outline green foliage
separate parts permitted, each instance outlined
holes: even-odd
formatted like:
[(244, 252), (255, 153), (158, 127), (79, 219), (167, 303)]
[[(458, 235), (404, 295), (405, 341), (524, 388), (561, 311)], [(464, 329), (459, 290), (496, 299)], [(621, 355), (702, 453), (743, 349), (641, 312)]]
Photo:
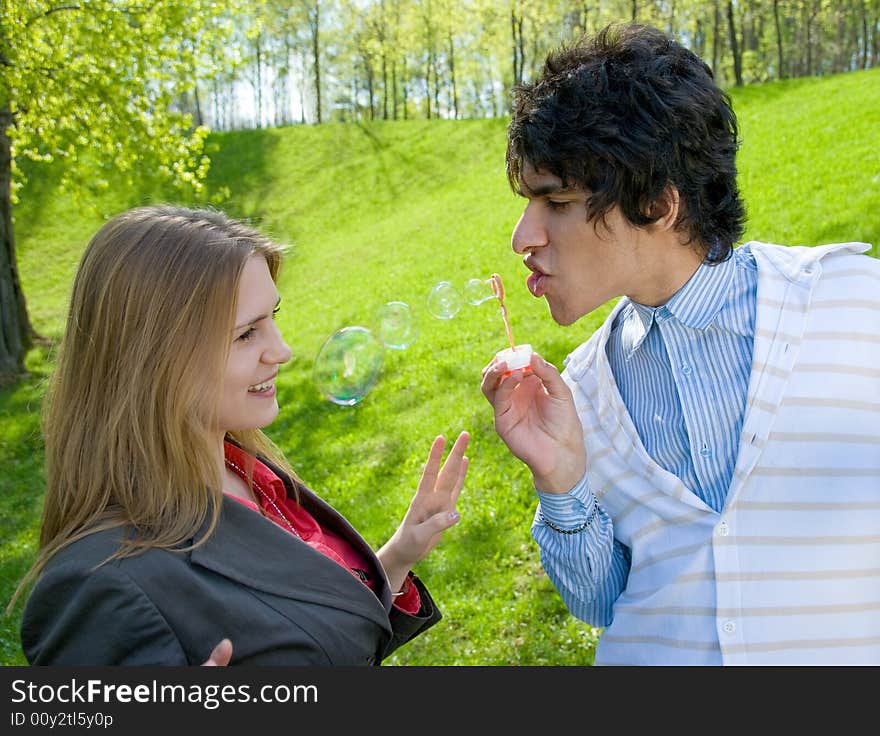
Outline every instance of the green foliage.
[(124, 4), (110, 0), (91, 0), (87, 3), (52, 4), (44, 0), (4, 1), (0, 37), (0, 110), (11, 112), (13, 125), (7, 129), (13, 149), (13, 203), (24, 174), (23, 161), (65, 164), (58, 184), (74, 193), (84, 189), (89, 199), (109, 187), (110, 181), (141, 187), (151, 182), (167, 182), (199, 191), (210, 161), (203, 151), (207, 128), (193, 127), (191, 117), (174, 111), (175, 99), (195, 83), (191, 76), (203, 50), (221, 42), (231, 32), (234, 2), (160, 0), (146, 4)]
[[(343, 512), (374, 546), (383, 543), (403, 514), (433, 436), (466, 429), (472, 433), (470, 473), (460, 501), (462, 520), (418, 568), (445, 614), (441, 624), (397, 653), (389, 663), (401, 665), (590, 665), (598, 632), (568, 614), (544, 573), (529, 530), (535, 502), (527, 470), (508, 454), (493, 430), (491, 413), (479, 390), (480, 369), (507, 340), (496, 304), (464, 305), (451, 321), (429, 315), (424, 302), (433, 284), (446, 279), (462, 288), (467, 279), (497, 272), (504, 278), (514, 339), (530, 343), (556, 365), (600, 324), (611, 304), (566, 329), (552, 324), (544, 304), (531, 298), (522, 284), (527, 272), (509, 248), (510, 233), (523, 205), (509, 190), (503, 170), (504, 120), (340, 124), (218, 134), (207, 139), (212, 162), (206, 185), (210, 193), (227, 186), (232, 194), (224, 208), (293, 247), (279, 284), (283, 299), (279, 322), (295, 356), (279, 375), (280, 418), (268, 429), (305, 481)], [(742, 125), (741, 173), (750, 219), (747, 236), (794, 244), (816, 244), (840, 239), (880, 243), (880, 161), (875, 143), (880, 101), (879, 70), (737, 90), (733, 100)], [(30, 379), (0, 393), (0, 447), (5, 465), (0, 481), (0, 597), (7, 599), (28, 563), (37, 537), (42, 477), (37, 412), (52, 353), (35, 350), (29, 355)], [(36, 329), (54, 338), (60, 337), (70, 280), (83, 246), (103, 218), (81, 210), (68, 198), (51, 196), (52, 167), (43, 167), (41, 177), (32, 176), (18, 213), (21, 273)], [(407, 350), (387, 352), (380, 381), (359, 405), (341, 408), (322, 399), (311, 380), (311, 364), (323, 340), (340, 326), (372, 325), (376, 308), (393, 299), (408, 302), (417, 316), (420, 333)], [(16, 633), (20, 609), (3, 621), (0, 654), (3, 664), (23, 664)], [(112, 188), (99, 203), (106, 214), (156, 197), (155, 192)]]

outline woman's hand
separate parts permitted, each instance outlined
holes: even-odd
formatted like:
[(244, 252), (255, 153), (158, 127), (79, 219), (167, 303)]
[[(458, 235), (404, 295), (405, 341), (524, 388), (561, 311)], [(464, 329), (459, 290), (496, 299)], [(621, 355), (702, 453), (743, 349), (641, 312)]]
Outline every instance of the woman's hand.
[(461, 432), (456, 440), (445, 462), (441, 465), (441, 460), (446, 443), (444, 436), (437, 436), (432, 444), (417, 490), (401, 523), (391, 538), (377, 553), (388, 577), (392, 590), (400, 590), (409, 571), (435, 547), (446, 530), (458, 522), (460, 517), (455, 507), (466, 476), (469, 460), (464, 454), (469, 440), (469, 433)]
[(585, 472), (586, 460), (583, 439), (583, 429), (575, 408), (571, 392), (556, 368), (534, 352), (530, 364), (531, 372), (516, 371), (505, 377), (506, 364), (495, 359), (483, 370), (481, 390), (494, 409), (494, 421), (496, 432), (513, 454), (530, 467), (536, 488), (547, 493), (566, 493), (579, 481)]
[(201, 666), (228, 666), (232, 655), (232, 643), (228, 638), (224, 638), (214, 648), (206, 661)]

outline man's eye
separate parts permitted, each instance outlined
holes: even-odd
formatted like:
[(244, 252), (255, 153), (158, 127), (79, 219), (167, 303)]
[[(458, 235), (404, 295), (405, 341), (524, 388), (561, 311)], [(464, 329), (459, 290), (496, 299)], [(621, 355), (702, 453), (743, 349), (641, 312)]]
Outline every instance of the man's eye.
[(547, 200), (547, 204), (550, 209), (556, 211), (562, 210), (570, 203), (567, 201), (561, 201)]
[(249, 340), (253, 335), (255, 331), (255, 328), (251, 327), (243, 333), (237, 339), (237, 341), (241, 341), (245, 342)]

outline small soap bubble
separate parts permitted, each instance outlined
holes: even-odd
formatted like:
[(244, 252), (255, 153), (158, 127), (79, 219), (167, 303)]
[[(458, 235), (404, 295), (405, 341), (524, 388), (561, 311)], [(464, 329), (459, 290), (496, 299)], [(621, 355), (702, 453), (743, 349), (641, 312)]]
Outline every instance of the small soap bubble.
[(340, 405), (354, 405), (363, 399), (378, 379), (382, 366), (384, 350), (383, 344), (369, 329), (359, 326), (349, 326), (337, 330), (323, 344), (315, 360), (313, 368), (313, 379), (318, 389), (328, 400)]
[(464, 288), (464, 293), (466, 301), (470, 304), (476, 306), (494, 298), (491, 282), (491, 279), (486, 279), (472, 278), (466, 284)]
[(447, 320), (452, 319), (459, 311), (461, 307), (461, 297), (459, 292), (451, 282), (447, 281), (441, 281), (432, 288), (427, 298), (427, 307), (430, 313), (436, 318)]
[(409, 346), (416, 338), (418, 331), (412, 312), (406, 303), (399, 301), (391, 301), (381, 306), (376, 312), (376, 334), (385, 346), (392, 349), (402, 350)]

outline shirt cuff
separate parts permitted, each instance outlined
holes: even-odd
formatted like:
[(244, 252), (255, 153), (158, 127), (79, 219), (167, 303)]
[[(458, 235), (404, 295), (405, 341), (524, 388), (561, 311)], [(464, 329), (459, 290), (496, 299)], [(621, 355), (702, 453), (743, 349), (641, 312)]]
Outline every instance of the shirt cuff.
[(404, 592), (399, 595), (392, 598), (393, 605), (404, 613), (414, 616), (418, 614), (421, 608), (421, 598), (417, 586), (413, 583), (409, 573), (404, 583)]
[(542, 517), (556, 526), (566, 529), (575, 528), (587, 522), (594, 511), (596, 502), (586, 472), (575, 486), (565, 494), (552, 494), (536, 490), (539, 501), (536, 518)]

